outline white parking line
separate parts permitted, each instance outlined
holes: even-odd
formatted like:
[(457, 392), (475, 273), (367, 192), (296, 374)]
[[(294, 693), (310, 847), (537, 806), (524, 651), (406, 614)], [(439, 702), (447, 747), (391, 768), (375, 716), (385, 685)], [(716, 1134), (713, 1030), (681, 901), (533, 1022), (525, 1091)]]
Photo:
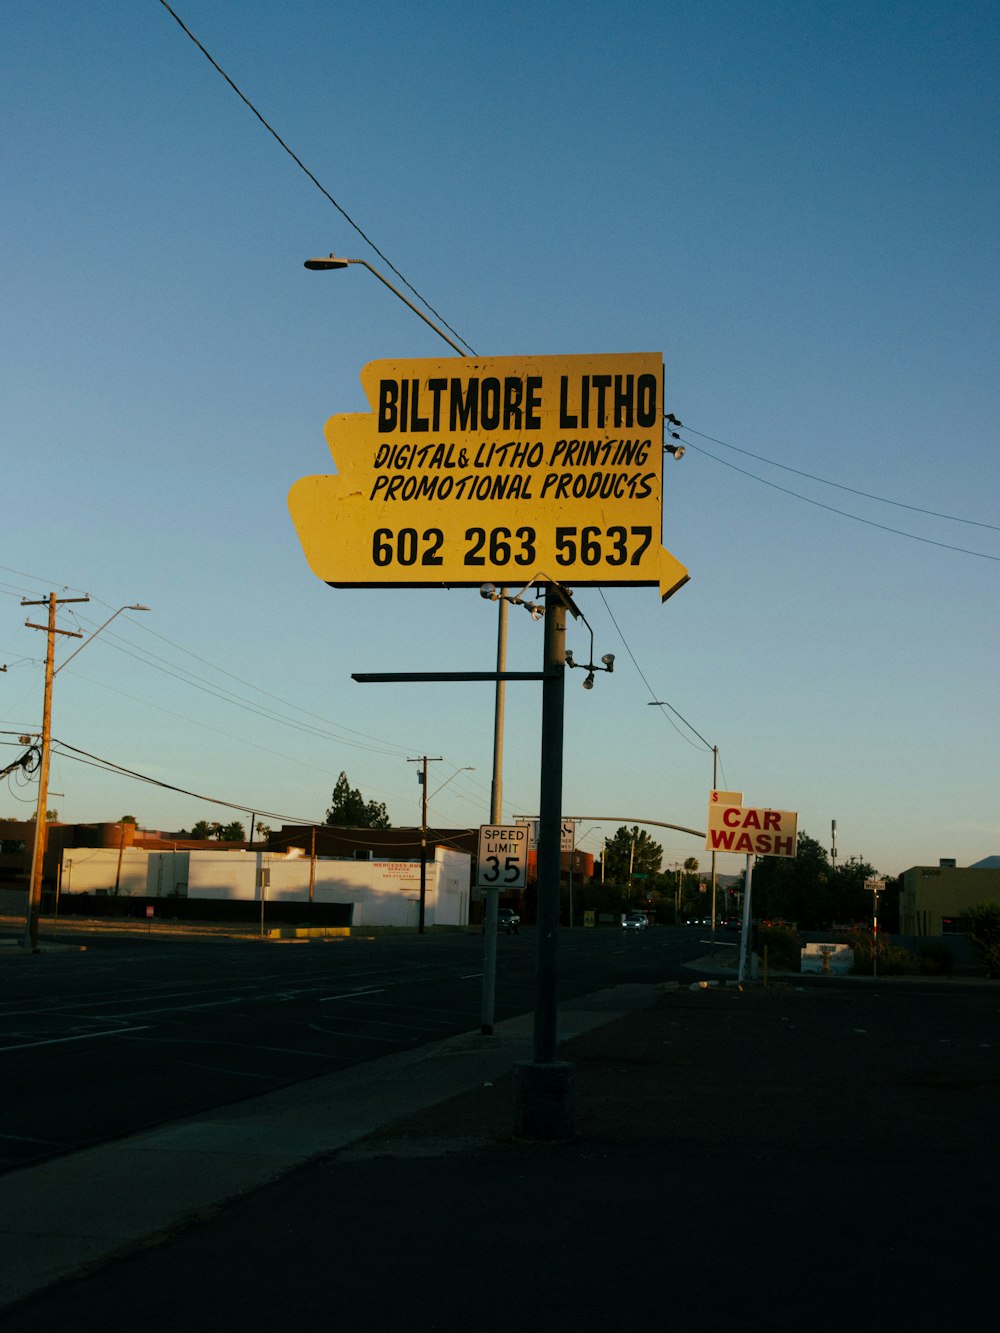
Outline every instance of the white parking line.
[(319, 997), (318, 1002), (322, 1003), (334, 1000), (338, 1000), (348, 998), (354, 998), (365, 995), (383, 993), (386, 988), (370, 988), (365, 990), (359, 990), (326, 997)]
[(144, 1025), (139, 1027), (134, 1027), (98, 1032), (70, 1037), (65, 1037), (33, 1042), (14, 1044), (6, 1046), (0, 1046), (0, 1054), (7, 1052), (15, 1052), (48, 1045), (59, 1044), (104, 1037), (126, 1036), (138, 1031), (146, 1030), (149, 1025)]

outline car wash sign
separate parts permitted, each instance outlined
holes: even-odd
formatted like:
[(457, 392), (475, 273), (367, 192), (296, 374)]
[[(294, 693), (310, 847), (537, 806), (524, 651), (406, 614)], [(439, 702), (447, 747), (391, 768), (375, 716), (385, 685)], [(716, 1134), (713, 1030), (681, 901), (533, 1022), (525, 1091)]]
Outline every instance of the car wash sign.
[[(753, 856), (771, 856), (794, 857), (797, 852), (797, 812), (751, 807), (712, 798), (709, 804), (706, 849), (717, 852), (722, 851)], [(713, 798), (739, 794), (712, 792)]]
[(370, 362), (360, 376), (372, 411), (332, 416), (324, 428), (337, 474), (303, 477), (289, 491), (289, 508), (310, 567), (317, 576), (336, 587), (526, 586), (540, 578), (578, 586), (657, 586), (663, 600), (688, 580), (687, 570), (661, 545), (663, 448), (663, 362), (660, 354), (600, 354), (560, 357), (452, 358)]

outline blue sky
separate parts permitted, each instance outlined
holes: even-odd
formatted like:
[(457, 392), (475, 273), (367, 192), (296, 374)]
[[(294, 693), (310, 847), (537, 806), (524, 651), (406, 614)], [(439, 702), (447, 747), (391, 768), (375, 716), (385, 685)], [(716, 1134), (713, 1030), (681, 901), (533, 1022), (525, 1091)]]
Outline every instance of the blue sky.
[[(662, 607), (653, 588), (580, 593), (598, 653), (615, 652), (618, 669), (586, 692), (568, 675), (565, 812), (703, 826), (713, 760), (703, 741), (650, 699), (666, 700), (720, 755), (719, 783), (756, 804), (800, 811), (800, 827), (826, 845), (836, 818), (840, 858), (859, 854), (886, 874), (951, 855), (964, 865), (1000, 850), (997, 709), (998, 465), (998, 12), (991, 3), (727, 3), (523, 4), (177, 0), (176, 12), (359, 228), (481, 355), (662, 351), (668, 406), (685, 424), (686, 457), (665, 467), (664, 543), (691, 571), (691, 582)], [(329, 465), (322, 425), (335, 412), (365, 410), (358, 372), (371, 359), (441, 355), (443, 343), (365, 271), (309, 274), (302, 260), (332, 251), (386, 264), (268, 133), (157, 0), (106, 0), (94, 5), (10, 0), (3, 15), (3, 520), (0, 533), (0, 731), (39, 728), (44, 636), (25, 627), (21, 599), (90, 593), (90, 605), (64, 607), (59, 624), (89, 632), (122, 604), (146, 603), (150, 614), (120, 617), (57, 678), (52, 731), (60, 741), (178, 787), (284, 815), (321, 819), (340, 770), (402, 825), (419, 819), (415, 755), (432, 754), (432, 819), (472, 826), (488, 819), (493, 717), (490, 686), (357, 686), (352, 671), (491, 669), (497, 612), (472, 591), (333, 591), (309, 573), (286, 509), (290, 484)], [(229, 817), (224, 808), (57, 758), (49, 803), (73, 821), (135, 816), (153, 829)], [(540, 702), (536, 685), (508, 687), (504, 814), (537, 811)], [(541, 626), (512, 612), (508, 664), (534, 670), (541, 660)], [(0, 816), (30, 814), (32, 789), (4, 781)], [(707, 855), (694, 838), (663, 834), (666, 863)], [(571, 627), (569, 645), (585, 657), (590, 641)]]

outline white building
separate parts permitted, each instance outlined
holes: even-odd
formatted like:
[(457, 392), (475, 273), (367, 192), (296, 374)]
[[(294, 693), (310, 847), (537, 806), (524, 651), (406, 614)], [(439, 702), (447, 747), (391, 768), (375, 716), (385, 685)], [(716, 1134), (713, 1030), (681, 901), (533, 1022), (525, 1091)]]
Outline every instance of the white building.
[[(308, 902), (311, 875), (314, 902), (350, 905), (352, 926), (416, 927), (419, 921), (420, 861), (342, 860), (253, 851), (148, 851), (132, 848), (76, 848), (65, 851), (61, 867), (61, 895), (118, 892), (123, 896), (260, 901), (262, 879), (265, 903)], [(437, 845), (426, 863), (425, 926), (468, 925), (472, 858), (466, 853)]]

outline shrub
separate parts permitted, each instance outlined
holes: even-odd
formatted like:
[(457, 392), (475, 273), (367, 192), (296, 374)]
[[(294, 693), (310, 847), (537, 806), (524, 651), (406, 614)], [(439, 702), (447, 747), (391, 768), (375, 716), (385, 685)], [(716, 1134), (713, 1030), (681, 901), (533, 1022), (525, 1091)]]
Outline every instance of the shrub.
[(876, 934), (869, 928), (857, 927), (849, 933), (848, 937), (854, 952), (853, 973), (861, 975), (872, 975), (876, 972), (885, 975), (903, 975), (909, 971), (913, 960), (908, 950), (892, 943), (890, 936), (881, 931)]
[(798, 971), (800, 967), (800, 943), (797, 929), (794, 924), (786, 922), (768, 922), (759, 924), (757, 936), (757, 950), (762, 957), (765, 947), (768, 952), (768, 967), (784, 971)]
[(913, 956), (907, 949), (901, 946), (889, 944), (884, 951), (878, 954), (878, 972), (885, 975), (904, 975), (912, 970), (913, 962)]
[(972, 926), (969, 936), (988, 978), (1000, 980), (1000, 902), (994, 901), (979, 904), (969, 909), (968, 916)]
[(929, 941), (921, 945), (918, 954), (918, 965), (921, 973), (934, 976), (949, 975), (953, 972), (954, 966), (953, 954), (951, 948), (945, 943), (938, 941)]

